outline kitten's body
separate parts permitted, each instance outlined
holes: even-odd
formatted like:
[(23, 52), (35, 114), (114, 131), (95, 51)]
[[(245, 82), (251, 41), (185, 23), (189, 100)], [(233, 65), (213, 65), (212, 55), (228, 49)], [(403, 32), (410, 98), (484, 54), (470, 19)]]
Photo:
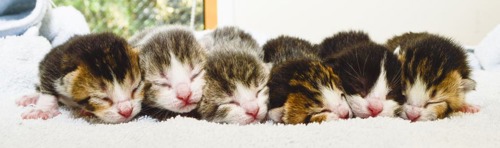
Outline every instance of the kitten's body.
[[(191, 30), (183, 27), (173, 26), (163, 27), (148, 29), (135, 35), (130, 41), (136, 47), (140, 50), (140, 62), (147, 86), (145, 89), (145, 97), (144, 104), (148, 106), (148, 109), (157, 110), (155, 108), (166, 111), (162, 114), (170, 114), (175, 115), (179, 113), (185, 113), (192, 112), (197, 107), (202, 95), (202, 89), (205, 82), (203, 77), (204, 74), (205, 52), (195, 38)], [(152, 110), (143, 112), (146, 114)], [(158, 111), (151, 111), (156, 114)]]
[(51, 50), (40, 63), (39, 69), (40, 83), (37, 95), (27, 96), (20, 99), (17, 103), (20, 105), (25, 106), (31, 103), (36, 103), (35, 109), (26, 112), (21, 116), (26, 119), (34, 119), (38, 118), (47, 119), (59, 115), (57, 102), (60, 102), (71, 107), (86, 112), (91, 113), (105, 122), (114, 123), (127, 121), (133, 118), (141, 109), (141, 104), (143, 97), (141, 75), (139, 65), (138, 52), (129, 47), (125, 40), (117, 36), (110, 33), (102, 33), (75, 37), (71, 39), (66, 43)]
[(268, 92), (266, 85), (269, 71), (267, 67), (262, 60), (262, 51), (254, 39), (250, 35), (235, 27), (227, 27), (217, 29), (211, 34), (208, 35), (212, 37), (211, 50), (207, 58), (206, 71), (205, 80), (206, 78), (206, 84), (203, 90), (203, 98), (198, 111), (203, 119), (210, 121), (221, 123), (231, 123), (246, 124), (259, 122), (264, 119), (267, 112)]
[(452, 113), (461, 111), (468, 112), (477, 112), (479, 108), (465, 103), (465, 93), (475, 89), (475, 81), (470, 78), (470, 68), (467, 64), (465, 50), (451, 40), (437, 35), (427, 34), (413, 38), (406, 38), (408, 42), (403, 42), (400, 46), (399, 58), (402, 62), (402, 78), (403, 92), (408, 100), (403, 107), (404, 112), (400, 114), (401, 117), (414, 121), (422, 121), (439, 119), (447, 117)]
[(294, 124), (316, 122), (321, 122), (348, 118), (352, 116), (351, 112), (344, 97), (342, 97), (343, 91), (340, 80), (331, 68), (324, 65), (318, 60), (308, 59), (303, 59), (299, 60), (290, 60), (277, 65), (273, 67), (268, 85), (270, 93), (269, 94), (270, 101), (268, 106), (269, 110), (269, 118), (276, 122), (281, 122), (287, 124)]
[(401, 64), (393, 54), (383, 46), (377, 44), (370, 41), (368, 35), (362, 32), (356, 32), (352, 31), (348, 32), (341, 32), (321, 43), (330, 45), (321, 47), (332, 47), (321, 49), (323, 51), (336, 51), (330, 53), (329, 57), (324, 59), (325, 63), (337, 70), (337, 73), (342, 81), (342, 85), (346, 93), (348, 102), (352, 110), (356, 117), (365, 118), (369, 117), (382, 116), (394, 117), (398, 115), (401, 110), (400, 108), (405, 100), (401, 93), (400, 80), (400, 71)]
[(264, 53), (264, 62), (269, 63), (275, 63), (275, 64), (283, 62), (289, 60), (306, 58), (311, 59), (318, 59), (317, 51), (308, 41), (298, 38), (286, 36), (280, 36), (270, 40), (266, 42), (263, 47)]

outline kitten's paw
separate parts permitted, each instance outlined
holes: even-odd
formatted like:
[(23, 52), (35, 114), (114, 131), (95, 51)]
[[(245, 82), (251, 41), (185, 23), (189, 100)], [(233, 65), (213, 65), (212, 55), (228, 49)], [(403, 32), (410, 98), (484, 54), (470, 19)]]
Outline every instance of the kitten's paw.
[(23, 119), (39, 119), (39, 118), (44, 120), (52, 118), (60, 114), (61, 114), (57, 108), (52, 108), (50, 109), (35, 109), (29, 110), (25, 112), (21, 115)]
[(36, 104), (37, 100), (38, 101), (40, 94), (38, 93), (33, 93), (35, 94), (25, 95), (20, 98), (16, 100), (16, 104), (19, 106), (23, 106), (23, 107), (27, 106), (31, 104)]
[(461, 109), (460, 111), (466, 113), (476, 113), (480, 111), (480, 107), (478, 106), (473, 105), (469, 104), (465, 104)]

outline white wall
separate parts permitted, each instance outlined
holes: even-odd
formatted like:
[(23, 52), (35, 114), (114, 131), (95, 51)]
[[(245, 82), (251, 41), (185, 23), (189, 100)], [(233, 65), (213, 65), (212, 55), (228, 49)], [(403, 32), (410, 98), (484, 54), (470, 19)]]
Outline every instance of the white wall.
[(219, 26), (230, 25), (236, 25), (253, 32), (257, 32), (264, 36), (273, 37), (282, 34), (297, 36), (309, 40), (314, 43), (318, 43), (324, 38), (342, 30), (353, 29), (362, 29), (369, 33), (376, 42), (383, 42), (394, 35), (409, 31), (426, 31), (449, 36), (466, 45), (476, 45), (491, 30), (500, 23), (500, 0), (233, 0), (218, 0), (218, 18)]

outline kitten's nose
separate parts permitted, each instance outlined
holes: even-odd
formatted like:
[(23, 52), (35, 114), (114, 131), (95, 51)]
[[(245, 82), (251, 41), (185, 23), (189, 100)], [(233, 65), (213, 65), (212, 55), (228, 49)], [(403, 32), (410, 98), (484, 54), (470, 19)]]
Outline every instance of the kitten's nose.
[(191, 94), (192, 93), (190, 88), (188, 84), (186, 83), (182, 83), (178, 85), (177, 84), (176, 91), (176, 97), (180, 100), (181, 100), (186, 103), (192, 103), (190, 102), (189, 102)]
[(340, 110), (339, 114), (339, 118), (344, 119), (348, 119), (349, 117), (349, 110)]
[(383, 104), (381, 100), (375, 99), (367, 99), (368, 103), (368, 109), (370, 112), (372, 117), (374, 117), (381, 113), (383, 109)]
[(131, 116), (133, 109), (133, 108), (130, 102), (128, 100), (127, 102), (123, 102), (119, 104), (118, 105), (118, 113), (123, 116), (123, 117), (128, 118)]
[(245, 103), (240, 106), (243, 107), (245, 110), (247, 115), (249, 115), (255, 118), (257, 118), (258, 113), (260, 108), (256, 102), (247, 102), (249, 103)]
[(410, 110), (405, 112), (408, 119), (412, 121), (413, 122), (417, 121), (419, 119), (420, 115), (420, 113), (418, 111), (414, 110)]

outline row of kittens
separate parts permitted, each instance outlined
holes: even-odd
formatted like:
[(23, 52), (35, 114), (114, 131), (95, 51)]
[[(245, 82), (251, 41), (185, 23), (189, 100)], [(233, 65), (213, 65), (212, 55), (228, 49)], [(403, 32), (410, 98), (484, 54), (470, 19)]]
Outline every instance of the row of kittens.
[(359, 31), (340, 32), (316, 45), (295, 37), (281, 36), (270, 40), (261, 48), (251, 35), (236, 27), (224, 27), (216, 29), (199, 40), (195, 38), (191, 30), (176, 26), (164, 26), (145, 30), (135, 35), (128, 41), (111, 33), (99, 33), (74, 37), (64, 44), (51, 50), (40, 63), (39, 68), (40, 83), (37, 87), (37, 93), (24, 96), (15, 102), (21, 106), (36, 105), (21, 115), (25, 119), (48, 119), (60, 114), (58, 107), (60, 103), (74, 109), (78, 117), (96, 117), (100, 121), (107, 123), (119, 123), (128, 121), (138, 116), (146, 115), (161, 119), (179, 115), (194, 117), (213, 122), (245, 124), (262, 122), (268, 119), (278, 123), (293, 124), (327, 121), (357, 117), (364, 118), (380, 116), (391, 117), (399, 117), (413, 121), (424, 121), (444, 118), (456, 112), (477, 112), (479, 108), (465, 102), (465, 94), (475, 88), (476, 82), (470, 78), (470, 71), (463, 48), (446, 38), (428, 33), (406, 33), (388, 40), (386, 44), (380, 45), (372, 41), (366, 33)]

